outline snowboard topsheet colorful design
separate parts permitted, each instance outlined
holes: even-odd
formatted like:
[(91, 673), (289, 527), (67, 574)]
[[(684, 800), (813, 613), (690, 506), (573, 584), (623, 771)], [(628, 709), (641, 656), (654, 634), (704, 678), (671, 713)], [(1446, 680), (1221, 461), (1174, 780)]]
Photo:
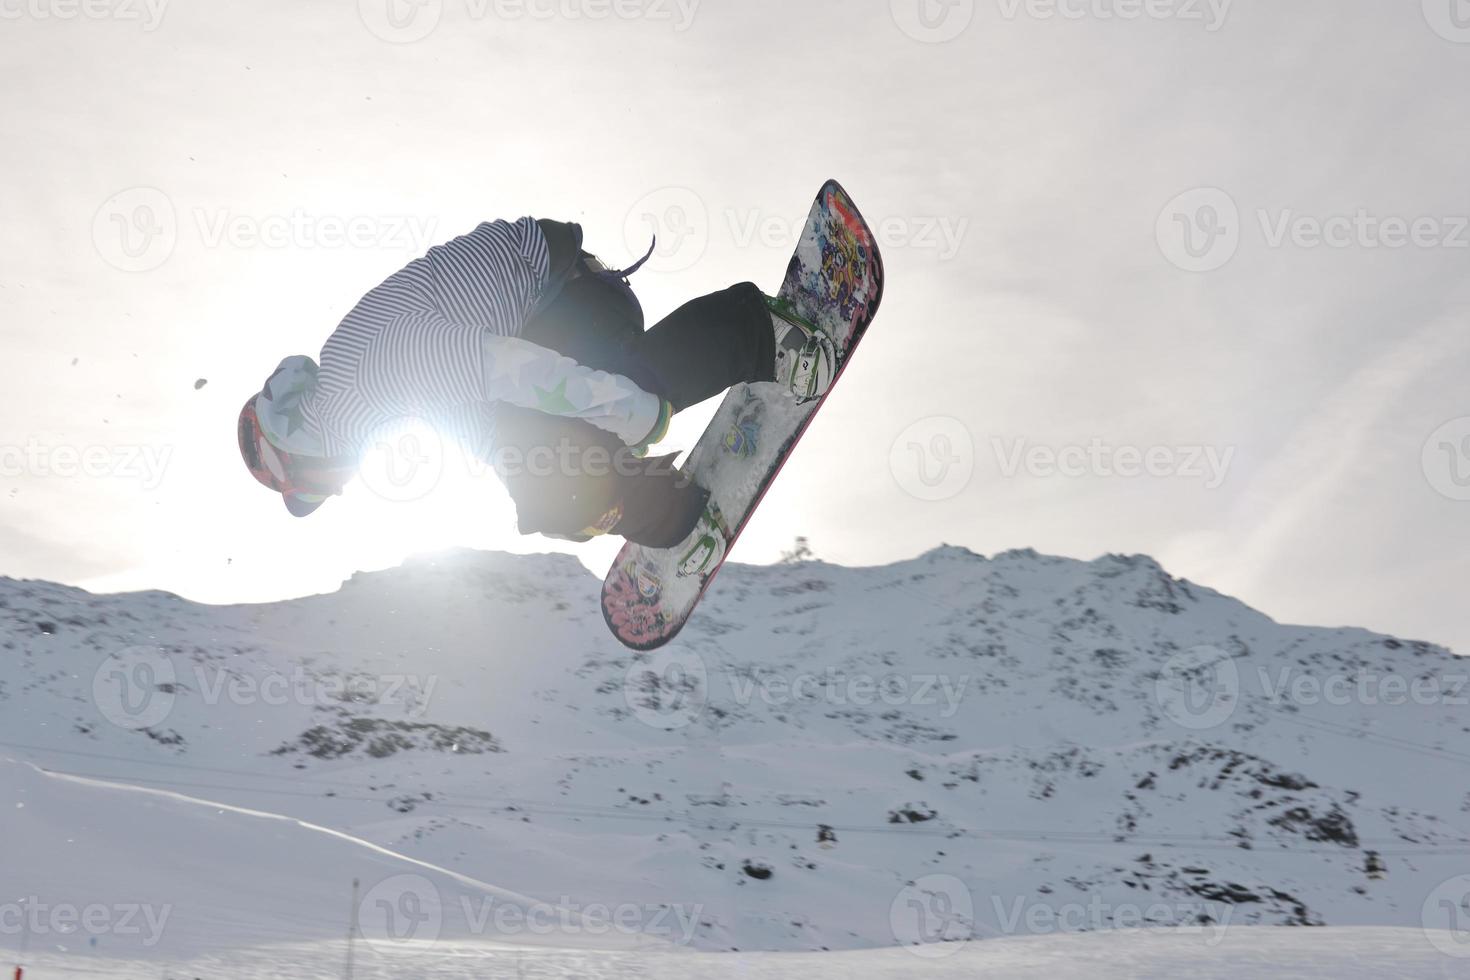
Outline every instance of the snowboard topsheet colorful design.
[[(840, 360), (835, 384), (878, 309), (883, 290), (883, 264), (871, 230), (839, 183), (830, 180), (820, 192), (778, 295), (796, 314), (826, 331), (836, 345)], [(775, 383), (743, 384), (731, 390), (687, 461), (684, 472), (711, 492), (731, 530), (730, 548), (826, 397), (802, 404)], [(623, 644), (637, 650), (651, 650), (668, 642), (681, 630), (717, 573), (718, 566), (697, 573), (681, 566), (681, 559), (690, 552), (691, 541), (670, 549), (652, 549), (629, 543), (621, 551), (604, 581), (602, 608), (610, 628)]]

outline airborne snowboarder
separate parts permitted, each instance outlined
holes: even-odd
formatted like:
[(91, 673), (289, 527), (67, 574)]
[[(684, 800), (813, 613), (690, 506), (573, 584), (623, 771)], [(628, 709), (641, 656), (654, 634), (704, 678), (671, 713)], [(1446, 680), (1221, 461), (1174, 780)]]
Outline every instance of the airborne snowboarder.
[(238, 415), (238, 442), (244, 461), (257, 481), (282, 495), (289, 513), (303, 518), (346, 487), (380, 432), (409, 420), (425, 421), (495, 467), (515, 503), (520, 531), (580, 541), (611, 533), (652, 549), (682, 546), (682, 564), (718, 568), (731, 534), (709, 492), (673, 467), (674, 455), (648, 459), (646, 449), (664, 438), (672, 415), (744, 382), (778, 382), (800, 402), (820, 398), (835, 377), (837, 352), (823, 333), (748, 282), (693, 300), (647, 330), (642, 310), (626, 278), (637, 270), (611, 271), (582, 247), (583, 231), (578, 224), (529, 218), (489, 222), (429, 252), (367, 293), (326, 340), (318, 361), (301, 355), (285, 358)]

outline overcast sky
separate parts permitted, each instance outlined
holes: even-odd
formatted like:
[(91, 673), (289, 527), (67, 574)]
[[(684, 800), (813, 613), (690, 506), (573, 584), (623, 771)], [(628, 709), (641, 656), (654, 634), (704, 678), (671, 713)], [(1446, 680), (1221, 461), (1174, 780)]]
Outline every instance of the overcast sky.
[[(109, 589), (162, 588), (214, 603), (328, 591), (350, 573), (446, 546), (548, 551), (555, 543), (516, 536), (508, 500), (493, 477), (453, 462), (415, 483), (379, 474), (301, 522), (244, 474), (233, 440), (236, 411), (284, 355), (313, 354), (362, 293), (428, 247), (488, 219), (528, 214), (583, 222), (589, 247), (618, 264), (638, 255), (656, 228), (663, 248), (635, 283), (652, 318), (699, 294), (748, 278), (775, 289), (811, 198), (825, 177), (840, 178), (881, 234), (889, 276), (884, 309), (848, 374), (735, 552), (736, 561), (771, 562), (802, 533), (821, 558), (858, 565), (907, 558), (945, 541), (988, 554), (1019, 547), (1089, 559), (1110, 552), (1154, 554), (1171, 572), (1236, 595), (1282, 621), (1370, 627), (1470, 649), (1470, 180), (1470, 5), (1460, 0), (891, 0), (360, 0), (0, 0), (0, 321), (9, 376), (0, 393), (0, 573)], [(681, 416), (669, 444), (692, 445), (708, 407)], [(600, 574), (613, 554), (607, 542), (577, 552)]]

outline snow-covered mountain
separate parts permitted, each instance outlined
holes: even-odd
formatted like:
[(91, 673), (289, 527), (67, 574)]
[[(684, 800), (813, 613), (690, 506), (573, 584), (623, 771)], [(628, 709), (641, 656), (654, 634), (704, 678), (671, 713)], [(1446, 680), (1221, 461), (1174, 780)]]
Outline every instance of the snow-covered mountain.
[[(609, 638), (597, 606), (599, 581), (572, 558), (455, 552), (352, 578), (338, 593), (267, 605), (210, 608), (160, 593), (100, 596), (46, 583), (0, 581), (0, 752), (1, 811), (0, 878), (37, 902), (118, 902), (117, 876), (98, 855), (134, 844), (149, 859), (128, 864), (129, 901), (188, 904), (203, 893), (179, 886), (203, 842), (219, 849), (198, 874), (218, 878), (237, 865), (253, 887), (207, 895), (224, 946), (237, 918), (242, 942), (258, 943), (276, 921), (344, 931), (352, 877), (361, 878), (362, 935), (400, 944), (445, 937), (729, 950), (847, 949), (1145, 925), (1192, 925), (1206, 939), (1245, 924), (1466, 928), (1453, 914), (1470, 871), (1470, 665), (1443, 648), (1353, 630), (1287, 627), (1211, 590), (1171, 577), (1149, 558), (1111, 556), (1088, 563), (1016, 551), (989, 559), (950, 546), (892, 566), (847, 569), (818, 562), (727, 568), (692, 624), (667, 652), (635, 658)], [(476, 916), (494, 888), (502, 906), (542, 910), (544, 919)], [(263, 911), (259, 883), (279, 880), (292, 897)], [(286, 816), (346, 837), (277, 820), (271, 831), (240, 809)], [(428, 908), (442, 909), (431, 935), (410, 928)], [(198, 917), (174, 939), (182, 948), (207, 931)], [(118, 847), (82, 846), (103, 830)]]

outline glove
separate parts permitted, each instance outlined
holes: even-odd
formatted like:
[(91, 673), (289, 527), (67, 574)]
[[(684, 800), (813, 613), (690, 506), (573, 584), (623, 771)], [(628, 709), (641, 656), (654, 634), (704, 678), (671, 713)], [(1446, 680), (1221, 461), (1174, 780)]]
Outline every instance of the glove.
[(673, 413), (672, 403), (665, 399), (660, 399), (660, 411), (650, 432), (631, 449), (636, 456), (641, 457), (645, 456), (650, 447), (665, 438), (669, 429)]

